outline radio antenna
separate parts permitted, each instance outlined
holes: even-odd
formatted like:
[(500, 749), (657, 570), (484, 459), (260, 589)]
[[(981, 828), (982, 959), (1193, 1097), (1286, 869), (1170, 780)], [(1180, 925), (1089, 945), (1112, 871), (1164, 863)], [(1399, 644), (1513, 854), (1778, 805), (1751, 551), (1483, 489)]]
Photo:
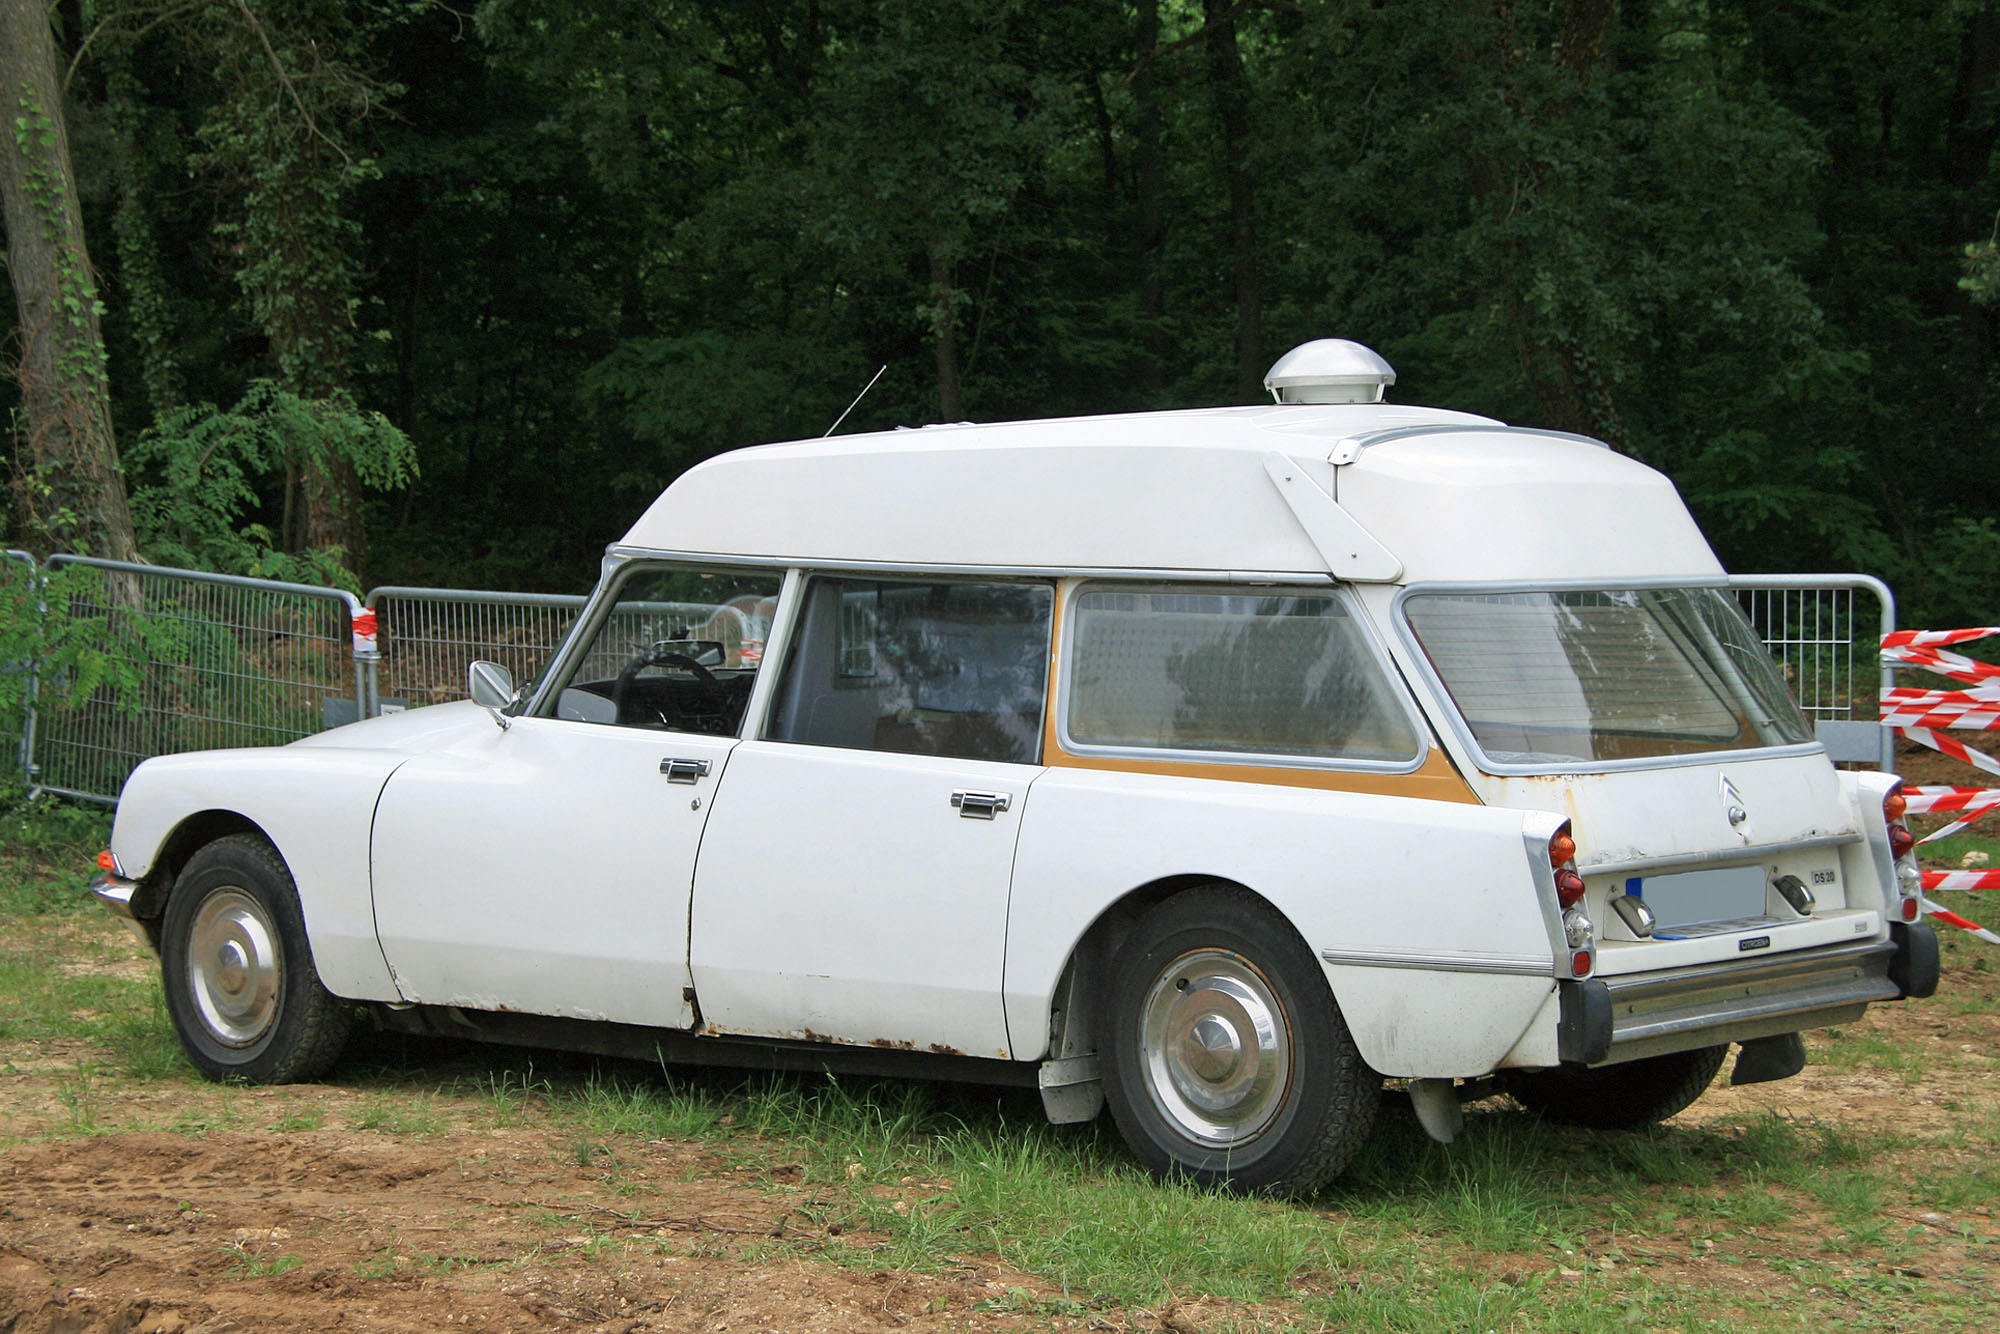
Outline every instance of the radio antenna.
[(884, 363), (863, 389), (840, 415), (824, 434), (822, 438), (831, 437), (841, 424), (872, 388), (886, 371), (887, 367)]

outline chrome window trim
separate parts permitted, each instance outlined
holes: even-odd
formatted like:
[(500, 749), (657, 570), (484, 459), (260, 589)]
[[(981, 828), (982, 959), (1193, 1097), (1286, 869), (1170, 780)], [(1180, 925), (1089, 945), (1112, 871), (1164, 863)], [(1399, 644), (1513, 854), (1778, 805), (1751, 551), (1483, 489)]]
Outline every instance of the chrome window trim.
[[(555, 652), (536, 689), (514, 716), (535, 718), (562, 725), (571, 722), (556, 715), (555, 707), (560, 691), (553, 688), (557, 680), (567, 681), (577, 658), (587, 650), (615, 601), (612, 590), (623, 583), (627, 567), (655, 568), (667, 566), (765, 569), (778, 578), (778, 603), (766, 648), (767, 660), (787, 607), (786, 595), (793, 587), (791, 568), (782, 563), (763, 561), (720, 561), (703, 557), (632, 550), (608, 554), (602, 563), (600, 577), (568, 635)], [(761, 663), (736, 739), (753, 735), (752, 724), (768, 691)]]
[(874, 748), (823, 745), (770, 735), (769, 710), (785, 673), (790, 670), (795, 630), (804, 609), (809, 582), (817, 578), (863, 577), (883, 582), (898, 578), (906, 582), (938, 581), (978, 584), (1004, 583), (1045, 587), (1051, 594), (1048, 631), (1042, 644), (1050, 662), (1044, 681), (1042, 721), (1037, 730), (1034, 757), (1026, 761), (981, 759), (973, 762), (1041, 769), (1047, 766), (1045, 739), (1047, 719), (1053, 696), (1054, 647), (1057, 621), (1062, 604), (1061, 580), (1052, 576), (1010, 571), (989, 573), (970, 567), (954, 567), (950, 573), (900, 566), (873, 568), (821, 562), (790, 566), (774, 618), (764, 660), (773, 670), (759, 672), (740, 736), (784, 746), (802, 746), (867, 755), (899, 754)]
[(1057, 738), (1065, 753), (1081, 757), (1392, 775), (1413, 774), (1427, 763), (1434, 745), (1434, 734), (1363, 609), (1348, 587), (1330, 580), (1325, 586), (1295, 579), (1276, 580), (1263, 586), (1277, 591), (1292, 590), (1309, 596), (1330, 596), (1342, 606), (1376, 664), (1388, 692), (1401, 709), (1417, 741), (1416, 752), (1410, 760), (1373, 760), (1280, 753), (1173, 749), (1162, 747), (1105, 745), (1078, 741), (1070, 731), (1070, 714), (1075, 601), (1086, 592), (1109, 588), (1115, 591), (1185, 593), (1243, 592), (1243, 584), (1185, 579), (1166, 580), (1119, 577), (1080, 576), (1066, 582), (1060, 590), (1058, 640), (1052, 662), (1051, 693), (1056, 705)]
[(1715, 750), (1683, 755), (1604, 761), (1575, 759), (1539, 764), (1524, 764), (1495, 760), (1484, 751), (1410, 624), (1405, 603), (1412, 597), (1433, 594), (1503, 595), (1544, 592), (1691, 589), (1712, 588), (1728, 592), (1732, 586), (1727, 574), (1707, 576), (1607, 580), (1591, 579), (1482, 583), (1459, 581), (1418, 582), (1397, 589), (1390, 607), (1395, 633), (1449, 729), (1481, 772), (1497, 777), (1614, 773), (1677, 768), (1826, 754), (1825, 745), (1818, 740), (1777, 746)]

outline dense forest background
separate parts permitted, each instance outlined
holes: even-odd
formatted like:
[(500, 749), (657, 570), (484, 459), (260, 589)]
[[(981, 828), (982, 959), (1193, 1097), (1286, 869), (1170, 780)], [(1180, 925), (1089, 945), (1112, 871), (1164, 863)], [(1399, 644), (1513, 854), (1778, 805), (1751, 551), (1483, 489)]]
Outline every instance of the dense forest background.
[[(103, 550), (115, 505), (79, 488), (78, 440), (116, 441), (137, 549), (153, 560), (321, 578), (575, 592), (592, 579), (598, 553), (678, 471), (721, 449), (824, 432), (879, 366), (888, 370), (841, 429), (1257, 401), (1269, 362), (1308, 337), (1348, 336), (1379, 349), (1400, 372), (1393, 396), (1596, 435), (1671, 474), (1733, 569), (1873, 571), (1899, 589), (1907, 624), (1991, 624), (2000, 576), (1995, 421), (2000, 4), (1977, 0), (845, 0), (58, 0), (4, 0), (0, 80), (12, 141), (9, 251), (17, 293), (36, 264), (26, 240), (54, 238), (50, 314), (26, 301), (8, 352), (13, 545)], [(45, 25), (57, 92), (38, 94), (30, 47)], [(60, 222), (64, 157), (75, 187), (73, 237)], [(1612, 545), (1619, 515), (1578, 513)]]

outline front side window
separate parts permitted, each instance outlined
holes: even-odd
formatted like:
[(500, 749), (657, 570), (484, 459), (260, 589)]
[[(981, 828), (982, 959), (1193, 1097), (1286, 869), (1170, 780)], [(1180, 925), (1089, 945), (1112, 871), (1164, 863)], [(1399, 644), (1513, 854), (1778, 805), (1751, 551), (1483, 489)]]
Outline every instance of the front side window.
[(780, 571), (635, 565), (622, 572), (611, 605), (601, 617), (585, 651), (570, 665), (567, 680), (551, 695), (550, 713), (571, 721), (730, 736), (739, 733), (784, 575)]
[(814, 745), (1033, 764), (1039, 757), (1054, 590), (1046, 585), (814, 578), (809, 582), (801, 615), (772, 707), (770, 739)]
[(1418, 734), (1380, 660), (1342, 600), (1331, 593), (1088, 588), (1074, 598), (1068, 624), (1067, 741), (1080, 748), (1165, 750), (1210, 755), (1288, 756), (1343, 763), (1413, 764), (1422, 753)]
[(1805, 743), (1813, 735), (1771, 659), (1731, 596), (1717, 587), (1412, 594), (1405, 602), (1408, 624), (1483, 753), (1498, 764), (1530, 766), (1654, 759)]

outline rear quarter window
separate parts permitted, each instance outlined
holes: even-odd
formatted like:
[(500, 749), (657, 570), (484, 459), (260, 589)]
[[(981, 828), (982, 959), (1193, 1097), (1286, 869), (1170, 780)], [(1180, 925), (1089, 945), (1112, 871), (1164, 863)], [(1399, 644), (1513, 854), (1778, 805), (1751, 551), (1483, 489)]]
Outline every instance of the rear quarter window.
[(1342, 598), (1330, 592), (1295, 590), (1217, 590), (1087, 587), (1077, 592), (1068, 611), (1065, 741), (1078, 750), (1176, 752), (1193, 756), (1291, 757), (1341, 763), (1409, 765), (1421, 757), (1420, 737), (1378, 654)]

